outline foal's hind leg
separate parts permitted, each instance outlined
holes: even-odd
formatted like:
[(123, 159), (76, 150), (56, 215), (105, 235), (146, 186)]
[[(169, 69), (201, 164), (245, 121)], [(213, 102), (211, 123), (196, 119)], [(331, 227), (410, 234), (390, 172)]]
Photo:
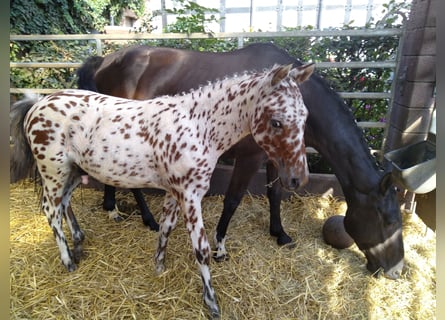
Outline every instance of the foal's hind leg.
[(75, 262), (78, 263), (83, 254), (83, 250), (82, 243), (85, 238), (85, 234), (83, 232), (80, 228), (70, 203), (71, 197), (75, 188), (80, 184), (81, 178), (79, 177), (72, 177), (66, 187), (63, 195), (62, 206), (62, 212), (69, 229), (71, 233), (71, 237), (73, 241), (74, 247), (74, 253), (73, 257)]
[(171, 194), (167, 193), (164, 198), (163, 211), (161, 216), (160, 225), (158, 245), (157, 250), (155, 256), (155, 267), (158, 274), (163, 272), (165, 269), (165, 259), (166, 249), (168, 241), (168, 237), (173, 229), (175, 228), (177, 222), (178, 214), (180, 209), (176, 200)]
[(81, 230), (73, 212), (70, 204), (70, 200), (73, 192), (75, 188), (79, 185), (80, 181), (79, 177), (72, 179), (65, 190), (62, 202), (62, 211), (64, 215), (65, 220), (70, 230), (74, 246), (73, 255), (74, 260), (77, 264), (83, 254), (83, 249), (82, 244), (85, 238), (83, 231)]
[(83, 232), (80, 228), (75, 217), (70, 204), (68, 206), (65, 210), (65, 219), (70, 229), (74, 246), (74, 248), (73, 253), (74, 253), (73, 257), (75, 262), (78, 263), (83, 255), (83, 249), (82, 244), (85, 238), (85, 236)]
[(72, 253), (68, 245), (67, 240), (63, 231), (62, 226), (63, 210), (64, 210), (62, 202), (64, 190), (60, 188), (60, 184), (63, 185), (63, 183), (58, 182), (53, 179), (49, 180), (42, 177), (43, 181), (43, 185), (42, 208), (47, 218), (49, 224), (53, 232), (57, 245), (58, 245), (62, 263), (69, 272), (74, 271), (77, 267)]

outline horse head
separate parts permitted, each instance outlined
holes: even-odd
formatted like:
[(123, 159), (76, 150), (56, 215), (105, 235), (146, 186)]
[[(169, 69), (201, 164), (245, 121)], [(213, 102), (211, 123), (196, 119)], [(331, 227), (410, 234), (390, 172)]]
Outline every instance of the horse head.
[(404, 263), (404, 250), (402, 232), (402, 222), (399, 204), (397, 200), (396, 189), (393, 185), (390, 173), (387, 173), (382, 176), (380, 181), (375, 188), (364, 193), (356, 195), (353, 201), (349, 201), (344, 223), (346, 231), (354, 240), (359, 248), (365, 255), (367, 259), (367, 269), (372, 273), (376, 275), (382, 270), (385, 276), (392, 279), (396, 279), (400, 276)]
[(257, 98), (255, 111), (252, 115), (251, 127), (253, 137), (259, 146), (263, 148), (269, 158), (278, 169), (281, 183), (283, 187), (289, 190), (295, 190), (307, 182), (309, 173), (307, 164), (304, 139), (304, 130), (308, 112), (299, 89), (298, 84), (308, 79), (314, 70), (314, 64), (307, 64), (294, 68), (290, 65), (273, 68), (266, 76), (262, 84)]

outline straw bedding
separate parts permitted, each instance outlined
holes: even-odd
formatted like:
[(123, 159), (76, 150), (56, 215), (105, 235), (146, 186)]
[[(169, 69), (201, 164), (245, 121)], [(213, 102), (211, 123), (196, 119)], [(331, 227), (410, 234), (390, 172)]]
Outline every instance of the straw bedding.
[[(435, 319), (436, 298), (435, 233), (427, 228), (416, 215), (403, 213), (406, 265), (402, 278), (396, 281), (372, 277), (365, 267), (365, 258), (355, 245), (345, 250), (334, 249), (323, 242), (321, 232), (324, 220), (331, 215), (345, 212), (346, 203), (333, 197), (307, 196), (295, 195), (282, 203), (283, 226), (296, 242), (294, 247), (278, 247), (274, 239), (268, 235), (269, 219), (267, 198), (247, 195), (243, 200), (230, 224), (226, 244), (230, 259), (221, 263), (211, 262), (213, 283), (222, 313), (222, 319)], [(167, 251), (166, 272), (158, 276), (154, 272), (153, 256), (157, 241), (157, 234), (144, 227), (131, 194), (118, 194), (119, 207), (129, 216), (121, 223), (109, 219), (101, 207), (102, 191), (86, 188), (78, 188), (73, 195), (73, 209), (86, 235), (84, 247), (86, 255), (74, 272), (68, 273), (60, 263), (59, 254), (53, 235), (39, 206), (33, 183), (28, 180), (10, 185), (10, 319), (207, 319), (207, 311), (202, 299), (201, 282), (191, 249), (191, 244), (183, 223), (180, 219), (176, 230), (171, 234)], [(211, 196), (203, 199), (203, 215), (209, 238), (213, 239), (215, 227), (222, 210), (222, 196)], [(162, 202), (162, 196), (145, 196), (158, 219)]]

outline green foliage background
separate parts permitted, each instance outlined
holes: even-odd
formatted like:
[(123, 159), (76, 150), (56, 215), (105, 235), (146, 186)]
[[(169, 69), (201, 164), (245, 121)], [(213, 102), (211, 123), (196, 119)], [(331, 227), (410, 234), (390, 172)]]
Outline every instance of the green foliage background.
[[(122, 8), (129, 7), (141, 15), (143, 10), (143, 0), (37, 0), (29, 2), (22, 0), (12, 1), (10, 22), (12, 34), (28, 34), (87, 33), (93, 30), (100, 30), (108, 21), (110, 14), (118, 16)], [(351, 61), (383, 61), (396, 59), (399, 37), (346, 37), (334, 36), (327, 37), (297, 38), (293, 37), (261, 38), (245, 38), (243, 43), (272, 42), (284, 49), (291, 55), (303, 61), (323, 62), (328, 61), (346, 62)], [(25, 42), (10, 42), (10, 61), (46, 62), (50, 61), (65, 62), (80, 62), (89, 56), (96, 54), (95, 43), (88, 41), (39, 41)], [(334, 68), (317, 70), (330, 82), (335, 91), (387, 92), (391, 89), (393, 70), (378, 68), (359, 69), (355, 68)], [(24, 88), (75, 88), (75, 69), (49, 68), (34, 69), (30, 68), (13, 68), (10, 74), (11, 87)], [(218, 9), (207, 8), (189, 0), (176, 0), (173, 8), (168, 8), (167, 12), (176, 15), (176, 21), (168, 26), (164, 32), (187, 33), (211, 33), (206, 26), (210, 23), (218, 22), (214, 14)], [(207, 39), (149, 40), (136, 42), (156, 46), (160, 46), (219, 52), (235, 50), (238, 45), (237, 39), (224, 39), (211, 38)], [(384, 99), (345, 99), (358, 121), (385, 121), (389, 102)], [(384, 7), (385, 18), (375, 22), (371, 22), (363, 28), (402, 28), (400, 17), (405, 17), (409, 9), (409, 4), (397, 2), (390, 0)], [(365, 137), (371, 149), (380, 149), (384, 134), (383, 129), (368, 129), (364, 129)], [(330, 167), (317, 155), (311, 155), (309, 160), (311, 172), (331, 172)], [(107, 42), (103, 48), (103, 54), (108, 54), (124, 46), (134, 44), (136, 40), (118, 44)], [(360, 29), (350, 25), (346, 25), (341, 29)], [(313, 26), (307, 26), (301, 30), (312, 30)], [(286, 30), (299, 30), (291, 27)], [(149, 25), (151, 17), (145, 22)]]

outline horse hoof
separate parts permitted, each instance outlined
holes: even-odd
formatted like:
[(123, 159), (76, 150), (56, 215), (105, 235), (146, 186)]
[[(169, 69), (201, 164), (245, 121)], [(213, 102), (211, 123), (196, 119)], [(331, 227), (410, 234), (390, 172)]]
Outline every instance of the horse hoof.
[(157, 275), (159, 275), (163, 273), (163, 271), (164, 273), (166, 269), (164, 264), (162, 263), (157, 263), (155, 269)]
[(290, 237), (285, 233), (283, 233), (277, 236), (277, 244), (281, 246), (288, 245), (295, 245), (291, 243), (293, 242), (293, 241), (291, 237)]
[(111, 210), (107, 210), (108, 215), (109, 219), (113, 219), (116, 222), (120, 222), (124, 220), (124, 218), (119, 214), (120, 212), (116, 205), (115, 208)]
[(69, 263), (67, 264), (69, 265), (65, 265), (66, 268), (68, 272), (72, 272), (76, 270), (77, 269), (77, 265), (73, 262)]
[(292, 241), (292, 242), (287, 243), (283, 245), (282, 246), (282, 247), (290, 250), (295, 248), (296, 247), (296, 243)]
[(113, 219), (116, 223), (121, 222), (125, 219), (124, 218), (118, 215), (119, 216), (115, 216)]
[(220, 319), (220, 313), (218, 305), (216, 301), (217, 300), (213, 300), (209, 301), (208, 300), (204, 298), (204, 300), (207, 305), (209, 311), (210, 317), (210, 319), (215, 320)]
[(218, 320), (220, 319), (220, 315), (219, 310), (210, 310), (210, 319), (214, 320)]
[(153, 231), (158, 232), (160, 227), (159, 228), (159, 224), (155, 222), (147, 222), (143, 221), (144, 225), (148, 227), (149, 227), (149, 229)]
[(213, 259), (217, 262), (223, 262), (229, 260), (229, 255), (227, 254), (217, 255), (219, 254), (215, 253), (213, 255)]
[(84, 255), (83, 249), (80, 246), (79, 248), (75, 248), (73, 251), (73, 259), (75, 263), (79, 263), (81, 259)]

